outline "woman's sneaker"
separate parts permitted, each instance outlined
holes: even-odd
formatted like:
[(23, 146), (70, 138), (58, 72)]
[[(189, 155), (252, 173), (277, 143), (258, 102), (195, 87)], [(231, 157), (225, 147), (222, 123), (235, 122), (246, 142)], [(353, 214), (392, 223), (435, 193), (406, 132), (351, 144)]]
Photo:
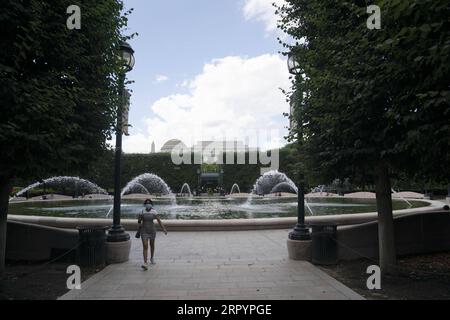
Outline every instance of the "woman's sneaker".
[(153, 257), (152, 259), (151, 257), (150, 262), (150, 264), (154, 265), (155, 264), (156, 264)]
[(143, 263), (141, 267), (145, 270), (148, 270), (148, 264), (147, 263), (144, 263), (144, 265)]

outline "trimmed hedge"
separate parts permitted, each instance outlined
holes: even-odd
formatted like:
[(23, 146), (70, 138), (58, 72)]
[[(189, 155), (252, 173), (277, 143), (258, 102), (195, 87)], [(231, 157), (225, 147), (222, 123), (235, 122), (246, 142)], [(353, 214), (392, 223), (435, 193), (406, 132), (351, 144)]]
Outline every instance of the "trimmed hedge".
[[(173, 192), (179, 192), (182, 185), (186, 182), (193, 189), (197, 187), (198, 179), (197, 171), (201, 166), (197, 164), (186, 164), (176, 165), (172, 162), (171, 155), (166, 153), (155, 153), (151, 154), (123, 154), (121, 182), (123, 188), (128, 181), (143, 173), (153, 173), (165, 180)], [(241, 192), (250, 192), (256, 179), (260, 176), (262, 166), (257, 158), (257, 164), (249, 164), (249, 155), (248, 151), (245, 155), (245, 164), (225, 164), (220, 166), (224, 170), (223, 181), (225, 192), (229, 192), (234, 182), (239, 185)], [(99, 161), (89, 167), (86, 174), (79, 175), (97, 184), (109, 192), (114, 190), (114, 151), (109, 151), (103, 155)], [(296, 183), (298, 170), (300, 162), (296, 146), (291, 143), (279, 150), (279, 171), (284, 173)], [(422, 182), (418, 183), (396, 176), (393, 180), (393, 187), (397, 189), (423, 192), (423, 187), (438, 194), (445, 194), (447, 186), (432, 183), (426, 184)], [(320, 174), (308, 170), (307, 166), (301, 165), (305, 178), (305, 186), (306, 190), (321, 184), (328, 184), (332, 181), (324, 181)], [(14, 189), (14, 193), (35, 181), (16, 180), (15, 186), (23, 186)], [(370, 185), (364, 186), (352, 185), (352, 190), (371, 190)], [(42, 190), (34, 190), (30, 194), (42, 194)], [(65, 172), (60, 175), (76, 175), (78, 174)], [(234, 163), (237, 163), (237, 154), (234, 153)], [(218, 166), (208, 166), (216, 170)], [(194, 163), (194, 155), (192, 154), (191, 159)], [(202, 169), (209, 168), (205, 164)], [(224, 154), (224, 163), (227, 158)]]

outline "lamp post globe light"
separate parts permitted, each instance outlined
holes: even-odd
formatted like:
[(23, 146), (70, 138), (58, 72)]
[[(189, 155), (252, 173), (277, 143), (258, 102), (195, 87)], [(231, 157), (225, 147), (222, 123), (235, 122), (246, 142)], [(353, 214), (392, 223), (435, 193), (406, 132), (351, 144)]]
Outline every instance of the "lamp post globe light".
[(296, 59), (294, 54), (291, 51), (288, 55), (288, 59), (287, 61), (289, 73), (293, 75), (300, 75), (302, 71), (301, 70), (300, 65)]
[(123, 41), (122, 41), (120, 45), (120, 52), (122, 60), (124, 63), (124, 67), (126, 70), (126, 72), (130, 71), (133, 69), (135, 62), (134, 54), (134, 50), (132, 48), (127, 42)]
[(113, 226), (108, 230), (107, 242), (121, 242), (130, 240), (130, 236), (121, 225), (121, 185), (120, 181), (121, 169), (122, 145), (123, 124), (122, 119), (123, 108), (125, 103), (124, 99), (125, 95), (124, 93), (125, 87), (125, 74), (133, 69), (135, 62), (134, 51), (128, 43), (123, 41), (120, 45), (120, 56), (123, 63), (123, 69), (119, 75), (119, 103), (117, 107), (117, 119), (116, 136), (115, 155), (114, 188), (113, 220)]
[[(297, 219), (297, 223), (293, 230), (289, 234), (289, 239), (294, 240), (310, 240), (311, 238), (309, 230), (305, 224), (305, 209), (304, 186), (304, 176), (301, 171), (301, 168), (299, 168), (297, 183), (298, 191), (297, 190), (298, 199), (297, 197), (298, 205), (297, 212), (298, 216)], [(291, 51), (288, 55), (288, 59), (287, 61), (289, 73), (295, 76), (300, 76), (302, 72), (300, 65), (296, 59), (294, 54)], [(301, 113), (297, 112), (296, 126), (297, 130), (297, 140), (299, 151), (301, 148), (302, 138), (302, 128), (301, 123), (300, 114)], [(295, 93), (294, 99), (294, 103), (297, 104), (297, 93)], [(297, 109), (300, 105), (296, 105)]]

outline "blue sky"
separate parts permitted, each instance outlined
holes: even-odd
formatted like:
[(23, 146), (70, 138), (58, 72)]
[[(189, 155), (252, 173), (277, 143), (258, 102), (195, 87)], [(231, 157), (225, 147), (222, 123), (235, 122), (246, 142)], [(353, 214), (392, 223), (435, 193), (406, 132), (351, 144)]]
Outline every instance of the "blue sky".
[[(278, 32), (274, 27), (274, 10), (270, 4), (274, 0), (125, 0), (126, 9), (135, 8), (130, 17), (126, 34), (136, 32), (140, 34), (129, 42), (135, 50), (136, 66), (127, 76), (136, 82), (129, 86), (133, 91), (129, 119), (131, 125), (130, 136), (124, 139), (124, 152), (150, 152), (151, 141), (155, 141), (157, 150), (170, 138), (182, 139), (188, 146), (199, 139), (238, 139), (244, 141), (245, 137), (256, 131), (265, 136), (267, 131), (276, 131), (263, 147), (282, 145), (283, 128), (289, 122), (282, 115), (288, 108), (278, 87), (289, 88), (288, 76), (283, 57), (277, 53), (281, 48), (276, 39)], [(226, 131), (230, 131), (237, 136), (231, 137)]]

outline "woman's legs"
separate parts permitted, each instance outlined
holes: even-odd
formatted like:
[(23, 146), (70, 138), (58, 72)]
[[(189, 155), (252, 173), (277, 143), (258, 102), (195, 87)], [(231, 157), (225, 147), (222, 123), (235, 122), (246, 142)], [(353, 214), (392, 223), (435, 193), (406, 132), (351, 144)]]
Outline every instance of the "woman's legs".
[(152, 260), (154, 255), (155, 249), (155, 239), (150, 239), (150, 246), (151, 258)]
[(143, 249), (143, 253), (144, 263), (147, 263), (148, 259), (148, 239), (142, 239)]

